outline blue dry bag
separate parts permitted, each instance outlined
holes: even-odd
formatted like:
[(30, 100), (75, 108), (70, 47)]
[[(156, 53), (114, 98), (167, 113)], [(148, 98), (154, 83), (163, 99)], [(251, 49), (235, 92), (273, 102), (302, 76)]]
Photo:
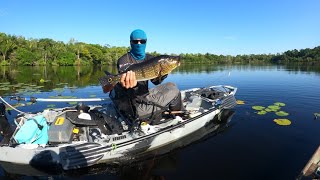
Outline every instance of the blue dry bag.
[(33, 117), (26, 120), (25, 122), (20, 128), (14, 137), (15, 141), (20, 144), (47, 144), (48, 140), (48, 131), (49, 127), (44, 116), (43, 115), (40, 115)]

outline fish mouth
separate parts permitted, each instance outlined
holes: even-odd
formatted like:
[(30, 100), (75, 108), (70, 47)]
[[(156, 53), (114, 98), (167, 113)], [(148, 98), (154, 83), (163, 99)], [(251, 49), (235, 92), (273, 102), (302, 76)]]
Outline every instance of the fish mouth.
[(181, 57), (180, 56), (176, 56), (175, 59), (177, 62), (177, 66), (180, 66), (181, 62), (180, 59), (181, 61)]

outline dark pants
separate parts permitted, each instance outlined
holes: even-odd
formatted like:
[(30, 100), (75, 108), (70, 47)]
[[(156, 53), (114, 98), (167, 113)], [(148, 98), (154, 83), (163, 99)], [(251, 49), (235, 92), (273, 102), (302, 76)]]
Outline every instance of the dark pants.
[[(153, 102), (161, 106), (167, 106), (176, 98), (177, 98), (180, 92), (176, 85), (174, 83), (168, 82), (169, 83), (162, 84), (150, 89), (149, 94), (145, 97), (149, 102)], [(136, 106), (137, 113), (139, 117), (147, 117), (156, 112), (159, 112), (163, 110), (159, 107), (155, 106), (151, 104), (141, 103), (137, 103)]]

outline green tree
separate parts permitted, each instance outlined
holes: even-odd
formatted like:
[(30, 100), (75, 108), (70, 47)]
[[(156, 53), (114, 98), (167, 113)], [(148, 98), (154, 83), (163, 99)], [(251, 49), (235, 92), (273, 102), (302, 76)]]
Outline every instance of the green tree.
[(36, 59), (37, 58), (36, 54), (33, 53), (29, 50), (25, 48), (18, 48), (16, 52), (16, 57), (19, 62), (18, 63), (18, 64), (23, 65), (35, 65)]
[(6, 57), (8, 56), (10, 51), (12, 51), (15, 46), (14, 42), (7, 36), (3, 33), (0, 33), (0, 51), (2, 56), (2, 60), (5, 61), (6, 61)]

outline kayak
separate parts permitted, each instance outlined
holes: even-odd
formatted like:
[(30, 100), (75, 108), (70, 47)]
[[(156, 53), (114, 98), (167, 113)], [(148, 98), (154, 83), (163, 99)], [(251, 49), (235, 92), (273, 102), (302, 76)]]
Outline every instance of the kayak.
[(200, 129), (204, 127), (224, 110), (229, 109), (233, 109), (236, 105), (236, 101), (235, 96), (237, 88), (225, 85), (219, 85), (203, 88), (194, 88), (181, 91), (181, 96), (183, 100), (184, 112), (164, 112), (165, 116), (156, 123), (141, 120), (133, 121), (129, 119), (124, 115), (120, 113), (111, 101), (105, 102), (99, 105), (87, 105), (81, 104), (74, 107), (56, 108), (48, 109), (34, 113), (26, 113), (18, 114), (14, 120), (16, 127), (8, 141), (0, 145), (0, 164), (6, 172), (19, 173), (27, 175), (33, 172), (22, 168), (12, 168), (28, 165), (35, 171), (42, 172), (46, 169), (61, 169), (65, 171), (74, 170), (88, 167), (99, 164), (121, 164), (134, 161), (140, 157), (153, 151), (177, 142)]

